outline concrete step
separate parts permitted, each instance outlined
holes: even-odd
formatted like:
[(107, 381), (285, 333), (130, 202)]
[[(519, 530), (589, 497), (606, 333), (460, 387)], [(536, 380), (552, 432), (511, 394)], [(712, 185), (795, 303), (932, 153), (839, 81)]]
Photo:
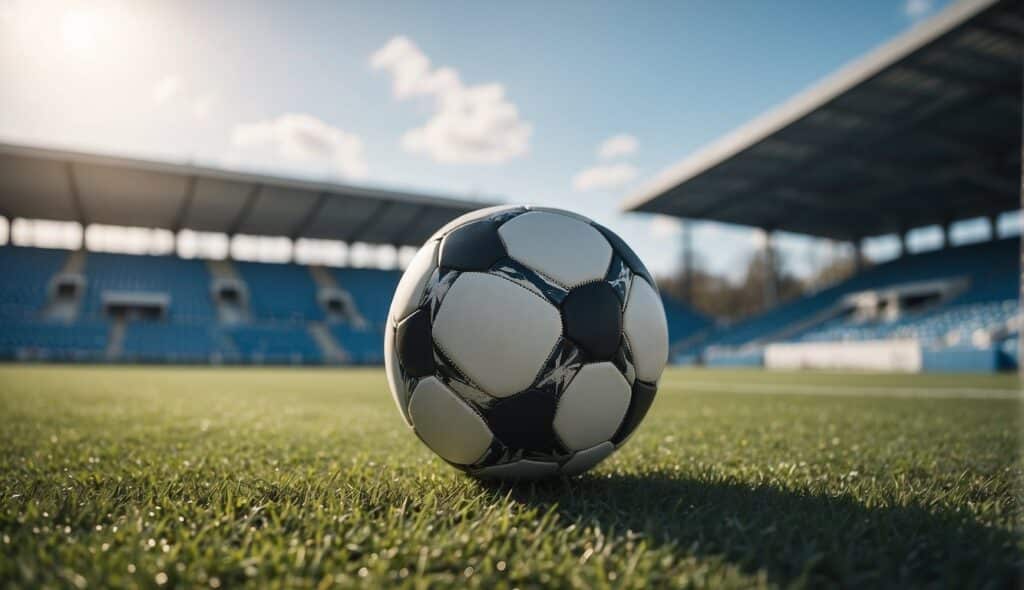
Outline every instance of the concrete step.
[(309, 269), (310, 274), (319, 289), (337, 289), (339, 286), (333, 275), (325, 268), (321, 266), (310, 266)]
[(61, 271), (62, 273), (81, 274), (85, 272), (86, 250), (78, 250), (70, 253)]
[(240, 276), (238, 274), (236, 269), (230, 260), (208, 260), (207, 263), (208, 270), (213, 278), (240, 280)]
[(106, 350), (106, 356), (108, 360), (114, 360), (120, 357), (123, 352), (123, 347), (126, 329), (126, 321), (122, 318), (112, 319)]
[(310, 322), (307, 326), (307, 331), (317, 344), (326, 363), (337, 364), (345, 363), (350, 359), (347, 353), (336, 340), (323, 322)]

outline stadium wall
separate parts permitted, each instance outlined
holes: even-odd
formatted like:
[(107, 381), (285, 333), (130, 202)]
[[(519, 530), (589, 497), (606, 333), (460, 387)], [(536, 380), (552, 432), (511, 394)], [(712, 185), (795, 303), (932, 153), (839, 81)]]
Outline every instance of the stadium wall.
[(767, 345), (764, 356), (765, 367), (773, 369), (818, 369), (841, 370), (866, 370), (896, 372), (919, 372), (924, 366), (921, 345), (915, 340), (884, 340), (876, 341), (829, 343), (825, 342), (807, 343), (783, 343)]

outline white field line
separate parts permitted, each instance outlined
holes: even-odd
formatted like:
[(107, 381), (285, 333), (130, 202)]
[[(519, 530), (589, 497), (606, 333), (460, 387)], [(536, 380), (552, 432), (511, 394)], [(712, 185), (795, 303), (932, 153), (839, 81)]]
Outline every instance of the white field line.
[(1024, 400), (1020, 391), (1016, 389), (941, 387), (892, 387), (829, 385), (787, 384), (699, 381), (673, 381), (661, 384), (661, 388), (679, 391), (714, 392), (746, 394), (784, 394), (814, 396), (843, 396), (893, 398), (981, 399), (995, 399)]

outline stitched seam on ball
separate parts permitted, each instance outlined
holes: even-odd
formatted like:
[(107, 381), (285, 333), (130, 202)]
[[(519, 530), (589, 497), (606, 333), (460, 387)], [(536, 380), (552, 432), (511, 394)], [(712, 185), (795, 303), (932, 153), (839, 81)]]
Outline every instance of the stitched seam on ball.
[(436, 339), (432, 338), (432, 341), (434, 345), (441, 353), (452, 369), (460, 376), (464, 378), (467, 384), (488, 396), (494, 399), (500, 399), (486, 391), (471, 378), (462, 368), (457, 365), (452, 356)]
[(502, 279), (528, 292), (537, 297), (553, 308), (559, 309), (553, 302), (543, 295), (529, 288), (524, 286), (512, 279), (503, 275), (494, 273), (479, 273), (484, 274)]
[(561, 288), (567, 292), (571, 290), (571, 287), (552, 277), (546, 273), (536, 269), (525, 263), (516, 259), (510, 255), (511, 258), (528, 269), (535, 273), (539, 276), (544, 278), (555, 285)]
[(549, 353), (534, 376), (530, 383), (530, 387), (532, 387), (536, 384), (542, 373), (559, 349), (559, 345), (565, 337), (564, 334), (557, 339)]

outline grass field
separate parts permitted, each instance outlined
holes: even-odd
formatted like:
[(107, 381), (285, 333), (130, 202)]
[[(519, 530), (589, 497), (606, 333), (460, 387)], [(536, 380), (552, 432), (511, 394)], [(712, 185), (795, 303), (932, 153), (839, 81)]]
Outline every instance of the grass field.
[(0, 366), (0, 581), (10, 587), (204, 586), (325, 586), (616, 587), (885, 586), (1018, 587), (1024, 561), (1020, 403), (1011, 398), (1019, 384), (1013, 377), (890, 376), (670, 370), (649, 417), (627, 446), (592, 473), (577, 479), (514, 487), (482, 484), (452, 470), (423, 447), (398, 418), (380, 370), (186, 369)]

